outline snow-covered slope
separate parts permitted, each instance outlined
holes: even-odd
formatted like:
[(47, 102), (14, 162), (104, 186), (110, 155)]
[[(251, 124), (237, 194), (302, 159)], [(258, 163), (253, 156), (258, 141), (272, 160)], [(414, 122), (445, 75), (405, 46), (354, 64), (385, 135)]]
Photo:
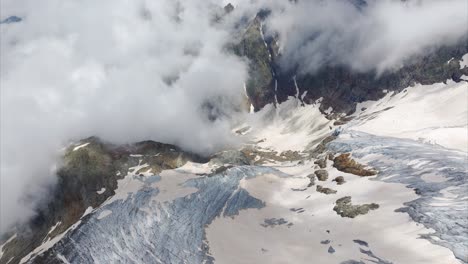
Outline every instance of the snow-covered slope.
[(447, 84), (441, 83), (430, 85), (419, 85), (408, 88), (399, 93), (389, 92), (383, 99), (376, 101), (368, 101), (357, 105), (356, 120), (353, 124), (352, 129), (376, 135), (413, 139), (467, 152), (468, 150), (468, 137), (467, 133), (468, 119), (467, 107), (468, 95), (468, 83), (464, 82), (456, 83), (452, 81), (447, 81)]
[[(45, 239), (43, 244), (21, 259), (26, 263), (308, 263), (312, 261), (318, 263), (468, 263), (468, 222), (462, 213), (467, 211), (467, 151), (460, 144), (467, 143), (467, 83), (451, 83), (409, 87), (399, 94), (390, 93), (380, 101), (361, 103), (352, 120), (345, 124), (328, 119), (319, 111), (320, 103), (303, 106), (298, 98), (291, 98), (277, 108), (269, 105), (261, 111), (250, 115), (233, 131), (246, 142), (240, 149), (217, 154), (207, 163), (187, 162), (184, 166), (153, 173), (145, 155), (131, 155), (139, 161), (118, 179), (116, 193), (99, 206), (86, 211), (80, 219), (64, 232)], [(79, 151), (88, 151), (89, 145), (79, 145)], [(350, 160), (342, 161), (343, 153), (350, 153)], [(1, 248), (13, 245), (15, 236)], [(362, 172), (376, 172), (370, 176), (359, 176)], [(350, 199), (351, 204), (342, 205), (343, 198)]]

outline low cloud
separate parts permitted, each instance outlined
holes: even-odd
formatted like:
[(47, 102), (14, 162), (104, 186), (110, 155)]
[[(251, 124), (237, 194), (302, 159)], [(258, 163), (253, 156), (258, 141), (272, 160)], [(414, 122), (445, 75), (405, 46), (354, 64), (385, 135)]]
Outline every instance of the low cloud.
[(213, 16), (223, 8), (217, 1), (175, 1), (169, 0), (153, 1), (87, 0), (73, 1), (49, 0), (45, 1), (23, 0), (2, 0), (0, 18), (16, 15), (22, 18), (22, 22), (0, 25), (1, 147), (1, 190), (0, 233), (4, 232), (14, 224), (22, 222), (33, 216), (35, 206), (48, 194), (48, 190), (55, 182), (53, 167), (59, 159), (59, 150), (69, 142), (93, 135), (115, 143), (124, 143), (142, 140), (154, 140), (178, 145), (187, 150), (206, 154), (237, 143), (231, 136), (229, 120), (221, 118), (210, 120), (206, 104), (229, 115), (234, 113), (243, 100), (243, 84), (246, 77), (246, 62), (226, 52), (224, 47), (229, 36), (223, 24), (213, 24)]
[[(401, 67), (416, 57), (427, 54), (444, 45), (453, 45), (463, 37), (467, 37), (468, 13), (468, 2), (464, 0), (412, 0), (408, 1), (392, 0), (348, 0), (315, 0), (299, 1), (276, 1), (267, 25), (271, 34), (278, 33), (282, 50), (282, 65), (286, 68), (293, 68), (298, 67), (301, 73), (312, 73), (326, 65), (345, 65), (358, 72), (375, 71), (379, 74), (385, 71), (391, 71)], [(270, 5), (267, 0), (263, 5)]]

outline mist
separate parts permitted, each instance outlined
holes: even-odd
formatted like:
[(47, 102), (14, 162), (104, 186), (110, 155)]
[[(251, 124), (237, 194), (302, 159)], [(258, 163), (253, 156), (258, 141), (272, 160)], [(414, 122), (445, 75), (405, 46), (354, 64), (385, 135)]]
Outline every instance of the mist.
[(235, 114), (244, 99), (243, 85), (246, 78), (246, 62), (228, 53), (224, 48), (229, 36), (222, 23), (213, 24), (213, 16), (223, 8), (215, 1), (122, 1), (109, 0), (99, 1), (86, 0), (74, 1), (49, 0), (45, 1), (23, 0), (2, 0), (1, 19), (14, 15), (22, 18), (22, 22), (0, 25), (1, 35), (0, 45), (1, 127), (1, 192), (0, 233), (4, 233), (15, 224), (24, 222), (34, 215), (36, 205), (45, 199), (56, 180), (54, 169), (60, 160), (60, 149), (72, 142), (93, 135), (114, 143), (125, 143), (147, 140), (176, 144), (186, 150), (205, 155), (236, 144), (228, 118), (209, 119), (205, 105), (209, 104), (216, 109), (222, 109), (226, 115)]
[[(464, 0), (415, 0), (411, 1), (391, 0), (368, 0), (366, 5), (364, 1), (326, 0), (314, 0), (300, 1), (276, 1), (272, 9), (272, 14), (266, 22), (270, 35), (278, 34), (280, 47), (282, 55), (281, 62), (282, 66), (287, 69), (293, 69), (297, 67), (301, 74), (313, 73), (324, 66), (346, 66), (356, 72), (375, 71), (378, 75), (384, 72), (397, 70), (414, 59), (427, 54), (444, 45), (454, 45), (468, 35), (468, 2)], [(266, 1), (262, 4), (267, 7), (271, 5)]]

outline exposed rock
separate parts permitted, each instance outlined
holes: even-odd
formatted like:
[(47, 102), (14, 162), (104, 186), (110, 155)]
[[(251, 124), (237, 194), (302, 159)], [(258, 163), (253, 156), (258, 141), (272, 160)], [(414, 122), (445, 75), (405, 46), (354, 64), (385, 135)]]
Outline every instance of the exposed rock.
[(204, 176), (211, 177), (222, 173), (225, 174), (227, 170), (233, 167), (232, 165), (227, 165), (225, 166), (221, 166), (214, 169), (208, 174), (199, 174), (200, 176)]
[(307, 188), (291, 188), (292, 191), (303, 191), (307, 190)]
[(228, 13), (232, 12), (234, 10), (234, 6), (230, 3), (228, 3), (224, 8), (225, 12)]
[(273, 162), (298, 161), (303, 160), (304, 157), (297, 151), (286, 151), (279, 153), (275, 151), (264, 150), (256, 148), (247, 147), (241, 150), (241, 151), (253, 165), (259, 165), (263, 164), (267, 162)]
[(308, 185), (308, 187), (310, 187), (314, 185), (315, 183), (315, 175), (313, 174), (309, 174), (307, 177), (309, 178), (310, 182)]
[(334, 157), (335, 156), (331, 153), (330, 152), (327, 156), (330, 161), (333, 161)]
[(303, 208), (290, 208), (290, 211), (298, 213), (302, 213), (306, 210)]
[(333, 194), (337, 193), (337, 191), (329, 188), (325, 188), (320, 185), (317, 185), (316, 190), (318, 192), (320, 192), (328, 195), (329, 194)]
[(280, 225), (286, 224), (289, 222), (283, 218), (267, 218), (269, 219), (264, 219), (264, 223), (260, 224), (261, 226), (266, 227), (272, 227)]
[(343, 176), (339, 176), (334, 179), (332, 180), (334, 181), (339, 185), (341, 185), (345, 183), (347, 181), (345, 181)]
[(343, 125), (347, 123), (353, 119), (353, 117), (347, 116), (343, 116), (345, 117), (341, 117), (332, 124), (335, 126), (339, 126)]
[(250, 162), (251, 163), (249, 159), (245, 154), (246, 153), (236, 150), (227, 150), (229, 151), (224, 151), (217, 153), (211, 158), (210, 163), (212, 164), (223, 165), (227, 164), (232, 165), (250, 165)]
[(330, 243), (332, 241), (330, 240), (326, 239), (328, 240), (324, 240), (320, 242), (320, 243), (325, 245)]
[(339, 170), (340, 171), (347, 173), (349, 173), (360, 176), (372, 176), (377, 174), (376, 170), (366, 168), (366, 167), (358, 163), (350, 157), (351, 153), (344, 153), (334, 158), (334, 162), (333, 166)]
[(235, 133), (239, 135), (243, 135), (247, 133), (251, 128), (250, 126), (246, 126), (246, 127), (241, 128), (235, 131)]
[(313, 151), (311, 151), (309, 156), (312, 158), (313, 158), (324, 152), (325, 152), (326, 148), (327, 150), (326, 145), (337, 138), (337, 135), (334, 134), (329, 136), (324, 139), (317, 145)]
[(353, 242), (357, 244), (362, 246), (369, 247), (368, 243), (365, 241), (357, 239), (353, 240)]
[(1, 21), (0, 20), (0, 24), (4, 24), (17, 23), (22, 21), (22, 18), (15, 16), (11, 16), (7, 18)]
[(336, 252), (334, 248), (331, 246), (329, 246), (328, 251), (328, 253), (332, 254)]
[(325, 170), (318, 170), (314, 172), (317, 177), (319, 181), (326, 181), (328, 178), (328, 172)]
[(265, 46), (266, 41), (262, 32), (262, 16), (257, 15), (248, 25), (239, 43), (234, 44), (231, 48), (236, 55), (243, 57), (247, 57), (249, 60), (249, 70), (248, 68), (249, 78), (246, 84), (246, 90), (250, 100), (256, 110), (258, 110), (270, 102), (274, 102), (274, 87), (275, 83), (273, 73), (270, 56), (274, 53), (271, 50), (273, 45)]
[(316, 160), (314, 163), (315, 164), (317, 164), (320, 168), (324, 169), (322, 168), (326, 168), (327, 162), (326, 156), (325, 158)]
[[(369, 100), (377, 100), (387, 95), (382, 90), (395, 91), (400, 91), (417, 83), (424, 84), (431, 84), (448, 80), (460, 81), (461, 75), (468, 75), (468, 67), (461, 69), (459, 61), (466, 52), (466, 37), (455, 45), (442, 47), (427, 55), (416, 58), (401, 68), (394, 71), (389, 71), (377, 76), (376, 71), (360, 72), (354, 72), (346, 66), (326, 66), (310, 74), (298, 75), (295, 69), (282, 69), (275, 56), (272, 56), (272, 61), (267, 64), (275, 74), (277, 88), (276, 97), (279, 103), (287, 100), (288, 96), (294, 96), (297, 92), (295, 87), (299, 87), (299, 94), (307, 92), (302, 103), (309, 104), (314, 103), (318, 98), (323, 98), (319, 109), (324, 112), (331, 106), (335, 112), (349, 114), (354, 113), (357, 103)], [(256, 111), (268, 103), (275, 103), (274, 91), (275, 83), (257, 88), (253, 102)], [(339, 120), (335, 125), (341, 125), (347, 121)], [(446, 62), (455, 57), (450, 64)]]
[[(259, 12), (255, 18), (242, 26), (246, 27), (245, 33), (238, 38), (242, 40), (232, 45), (231, 50), (237, 55), (246, 57), (250, 60), (249, 71), (249, 79), (246, 85), (248, 95), (256, 111), (270, 103), (283, 102), (287, 100), (289, 96), (295, 96), (299, 88), (299, 94), (304, 94), (303, 103), (310, 104), (321, 98), (320, 110), (324, 112), (331, 106), (334, 112), (350, 114), (354, 112), (357, 103), (369, 100), (378, 100), (387, 94), (382, 91), (399, 91), (416, 83), (429, 84), (446, 81), (448, 78), (459, 82), (462, 75), (468, 75), (468, 67), (460, 69), (460, 60), (466, 52), (466, 38), (461, 39), (456, 45), (444, 46), (437, 49), (425, 56), (415, 57), (411, 62), (396, 70), (385, 72), (379, 75), (374, 71), (362, 72), (356, 72), (348, 67), (340, 65), (327, 65), (312, 73), (306, 74), (298, 74), (297, 68), (284, 69), (279, 61), (278, 48), (276, 36), (264, 37), (262, 30), (262, 21), (267, 16), (269, 12)], [(345, 119), (337, 120), (336, 125), (340, 125), (350, 121)]]
[(332, 209), (338, 214), (343, 217), (346, 217), (353, 218), (359, 215), (363, 215), (368, 213), (370, 210), (374, 210), (380, 207), (379, 206), (379, 205), (375, 203), (359, 205), (352, 205), (351, 202), (351, 198), (350, 196), (346, 196), (337, 200), (336, 203), (335, 207)]

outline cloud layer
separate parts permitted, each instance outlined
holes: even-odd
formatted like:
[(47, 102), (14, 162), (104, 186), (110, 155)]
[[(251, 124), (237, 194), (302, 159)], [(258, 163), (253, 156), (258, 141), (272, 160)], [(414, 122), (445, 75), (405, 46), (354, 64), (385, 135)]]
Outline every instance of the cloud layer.
[(364, 1), (326, 0), (314, 0), (300, 1), (277, 1), (270, 18), (267, 23), (271, 33), (278, 33), (283, 54), (282, 62), (285, 67), (289, 68), (298, 66), (302, 73), (314, 72), (325, 65), (345, 65), (356, 71), (364, 72), (374, 70), (380, 73), (397, 69), (417, 56), (427, 54), (441, 46), (454, 44), (467, 34), (468, 16), (468, 2), (464, 0), (448, 0), (444, 1), (430, 0), (415, 0), (411, 1), (389, 0), (368, 0), (367, 4), (361, 5)]
[(223, 50), (229, 37), (221, 24), (213, 25), (213, 15), (223, 7), (214, 1), (171, 1), (78, 0), (66, 1), (2, 0), (1, 18), (16, 15), (24, 19), (19, 23), (1, 25), (0, 51), (1, 121), (1, 189), (0, 234), (14, 223), (26, 220), (34, 214), (34, 208), (55, 181), (52, 170), (58, 159), (58, 150), (70, 141), (94, 135), (117, 144), (149, 139), (178, 145), (186, 149), (200, 153), (208, 153), (236, 143), (230, 135), (229, 121), (221, 119), (210, 121), (207, 116), (207, 103), (228, 113), (242, 103), (243, 85), (246, 75), (245, 62)]

